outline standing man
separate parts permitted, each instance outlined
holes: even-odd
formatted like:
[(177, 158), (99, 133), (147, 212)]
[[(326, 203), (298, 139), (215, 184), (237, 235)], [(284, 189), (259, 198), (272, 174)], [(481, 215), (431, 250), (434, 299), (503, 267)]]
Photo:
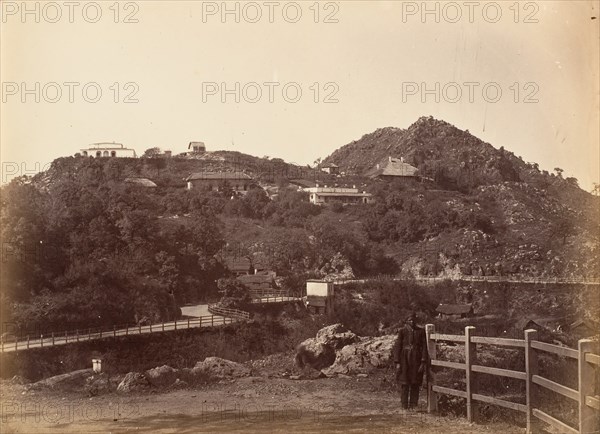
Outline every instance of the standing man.
[(422, 383), (423, 376), (427, 368), (428, 358), (426, 335), (424, 329), (416, 325), (416, 316), (413, 312), (406, 320), (404, 327), (400, 329), (393, 353), (396, 369), (396, 381), (401, 387), (401, 401), (403, 409), (413, 408), (418, 405), (419, 389)]

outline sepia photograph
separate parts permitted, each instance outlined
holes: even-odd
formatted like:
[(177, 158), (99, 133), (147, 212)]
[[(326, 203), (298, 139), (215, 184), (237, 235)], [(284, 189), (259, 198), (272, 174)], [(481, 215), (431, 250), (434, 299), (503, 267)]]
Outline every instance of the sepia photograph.
[(403, 1), (395, 0), (204, 1), (200, 0), (0, 0), (0, 434), (126, 433), (417, 433), (600, 434), (600, 0)]

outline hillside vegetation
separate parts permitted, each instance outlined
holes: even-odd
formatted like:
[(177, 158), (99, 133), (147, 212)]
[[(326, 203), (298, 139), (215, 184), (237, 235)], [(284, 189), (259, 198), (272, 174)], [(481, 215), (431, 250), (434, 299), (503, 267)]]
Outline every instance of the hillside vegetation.
[[(15, 321), (23, 327), (52, 329), (152, 322), (177, 318), (183, 303), (212, 300), (218, 296), (217, 279), (228, 276), (227, 264), (233, 259), (248, 258), (254, 267), (276, 270), (281, 287), (299, 292), (307, 277), (348, 278), (389, 274), (448, 277), (476, 275), (571, 277), (598, 277), (599, 266), (598, 198), (580, 189), (573, 178), (563, 179), (559, 169), (552, 175), (502, 149), (498, 149), (447, 123), (423, 117), (407, 129), (383, 128), (339, 149), (324, 161), (337, 163), (344, 174), (337, 176), (287, 163), (278, 158), (262, 158), (226, 151), (168, 158), (121, 159), (70, 157), (56, 159), (49, 170), (32, 178), (21, 177), (2, 187), (1, 221), (3, 248), (3, 271), (1, 277), (1, 301), (3, 321)], [(374, 195), (374, 204), (316, 207), (294, 184), (299, 179), (335, 186), (355, 186)], [(242, 171), (253, 177), (262, 188), (251, 189), (245, 196), (236, 197), (226, 184), (219, 193), (186, 188), (184, 179), (192, 173), (204, 171)], [(418, 168), (424, 182), (408, 184), (398, 181), (374, 180), (363, 176), (380, 158), (401, 157)], [(157, 183), (157, 188), (144, 188), (124, 181), (132, 177), (146, 177)]]

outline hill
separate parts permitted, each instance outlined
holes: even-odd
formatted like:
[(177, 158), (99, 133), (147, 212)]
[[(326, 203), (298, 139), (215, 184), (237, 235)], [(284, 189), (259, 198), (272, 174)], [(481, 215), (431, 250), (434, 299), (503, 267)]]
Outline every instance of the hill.
[[(215, 281), (228, 275), (226, 263), (241, 256), (256, 266), (276, 271), (282, 286), (298, 292), (307, 278), (367, 277), (382, 274), (394, 274), (409, 278), (415, 276), (456, 277), (462, 275), (494, 275), (516, 277), (597, 277), (600, 269), (599, 198), (580, 190), (575, 180), (542, 171), (502, 148), (498, 149), (447, 123), (423, 117), (407, 129), (383, 128), (339, 149), (324, 161), (337, 163), (344, 174), (334, 175), (289, 164), (278, 158), (262, 158), (226, 151), (167, 158), (98, 158), (68, 157), (55, 160), (50, 169), (31, 178), (18, 178), (2, 188), (1, 221), (3, 248), (3, 269), (0, 292), (3, 318), (25, 324), (72, 328), (166, 320), (179, 316), (178, 305), (218, 297)], [(297, 184), (319, 182), (333, 186), (354, 185), (373, 194), (375, 203), (352, 206), (317, 206), (309, 203), (307, 194), (298, 190)], [(237, 197), (227, 187), (220, 191), (186, 190), (185, 177), (200, 171), (242, 171), (255, 179), (261, 187)], [(417, 168), (423, 182), (410, 183), (365, 177), (372, 165), (389, 156), (403, 159)], [(148, 188), (126, 182), (130, 178), (150, 178), (157, 187)]]

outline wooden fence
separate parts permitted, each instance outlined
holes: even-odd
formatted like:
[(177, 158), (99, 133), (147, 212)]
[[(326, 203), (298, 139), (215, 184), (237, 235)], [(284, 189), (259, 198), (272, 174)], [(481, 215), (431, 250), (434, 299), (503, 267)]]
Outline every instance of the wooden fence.
[(236, 319), (241, 320), (249, 320), (250, 316), (250, 313), (241, 310), (222, 307), (217, 303), (213, 304), (209, 304), (208, 307), (209, 312), (215, 315), (219, 315), (223, 317), (227, 317)]
[[(588, 339), (580, 340), (576, 349), (536, 341), (538, 331), (526, 329), (524, 339), (495, 338), (472, 336), (475, 328), (471, 326), (466, 327), (464, 335), (451, 335), (435, 333), (434, 325), (429, 323), (426, 327), (427, 344), (432, 366), (465, 371), (466, 381), (466, 391), (435, 385), (435, 376), (428, 386), (428, 412), (437, 411), (437, 394), (446, 394), (466, 399), (467, 420), (473, 422), (476, 402), (481, 402), (518, 411), (526, 414), (528, 434), (533, 432), (539, 419), (563, 433), (591, 433), (598, 431), (598, 413), (600, 409), (600, 401), (598, 396), (594, 396), (595, 384), (595, 372), (600, 364), (600, 355), (592, 353), (598, 344)], [(578, 364), (578, 391), (538, 375), (538, 352), (549, 353), (576, 360)], [(526, 389), (526, 404), (517, 403), (482, 394), (477, 388), (477, 381), (473, 379), (478, 373), (488, 374), (525, 381)], [(475, 364), (478, 344), (499, 346), (512, 348), (523, 349), (525, 354), (525, 365), (523, 371), (518, 371), (485, 366)], [(539, 409), (538, 391), (536, 386), (556, 393), (576, 402), (579, 409), (579, 421), (578, 428), (573, 427)], [(436, 359), (438, 341), (443, 341), (464, 344), (465, 363), (460, 363)]]
[(212, 315), (186, 319), (182, 320), (144, 325), (131, 325), (115, 326), (111, 329), (96, 328), (80, 329), (58, 332), (50, 332), (45, 335), (27, 336), (20, 339), (18, 335), (10, 336), (10, 342), (3, 341), (0, 345), (0, 352), (9, 352), (34, 348), (43, 348), (51, 346), (109, 338), (115, 338), (119, 336), (124, 336), (146, 334), (185, 329), (220, 326), (240, 320), (248, 319), (249, 315), (246, 311), (246, 316), (242, 315), (232, 316), (218, 314), (219, 316)]
[[(418, 282), (441, 282), (449, 280), (454, 281), (481, 282), (523, 283), (540, 284), (573, 284), (596, 285), (600, 285), (600, 278), (541, 278), (521, 276), (475, 276), (463, 275), (455, 278), (449, 277), (431, 277), (425, 276), (413, 278)], [(396, 275), (378, 275), (371, 278), (365, 279), (341, 279), (334, 281), (335, 284), (340, 285), (351, 283), (363, 283), (371, 281), (386, 281), (393, 280), (402, 281), (411, 279), (400, 277)]]

